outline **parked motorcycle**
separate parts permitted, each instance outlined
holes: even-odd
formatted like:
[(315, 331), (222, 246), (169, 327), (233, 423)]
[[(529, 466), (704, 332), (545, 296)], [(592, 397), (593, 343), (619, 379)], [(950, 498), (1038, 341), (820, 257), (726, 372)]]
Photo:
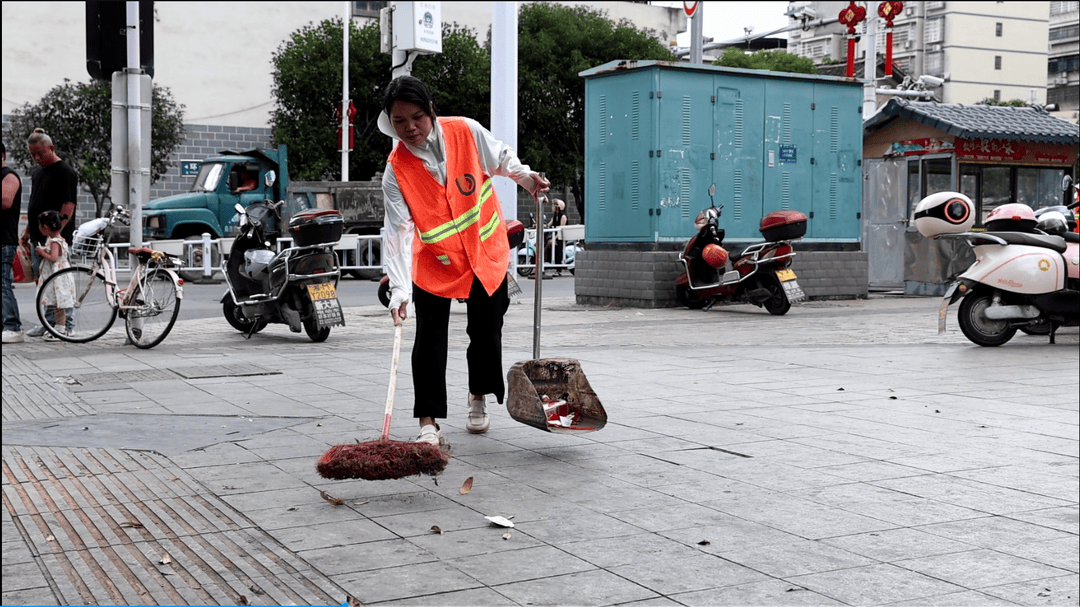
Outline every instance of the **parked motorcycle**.
[[(221, 300), (224, 315), (229, 324), (247, 337), (259, 332), (269, 323), (286, 323), (292, 332), (301, 332), (301, 326), (313, 342), (322, 342), (328, 338), (332, 326), (344, 326), (343, 313), (335, 290), (341, 274), (333, 248), (340, 238), (344, 224), (341, 212), (334, 210), (309, 210), (296, 214), (289, 222), (288, 231), (294, 245), (275, 253), (272, 243), (280, 233), (282, 202), (267, 201), (251, 203), (247, 208), (237, 204), (236, 209), (239, 216), (239, 233), (232, 245), (224, 274), (228, 288)], [(272, 173), (267, 176), (269, 188), (274, 177)]]
[[(536, 257), (536, 220), (535, 213), (529, 212), (529, 229), (533, 230), (532, 235), (525, 239), (517, 250), (517, 273), (523, 277), (532, 277), (535, 271)], [(572, 276), (575, 272), (575, 259), (578, 246), (572, 242), (563, 241), (561, 261), (553, 262), (547, 258), (551, 256), (549, 243), (549, 253), (545, 258), (545, 268), (559, 271), (568, 270)], [(544, 235), (548, 238), (555, 237), (553, 232), (549, 232)], [(555, 266), (556, 263), (561, 265)]]
[(679, 258), (685, 270), (676, 280), (676, 295), (679, 302), (691, 309), (708, 309), (720, 301), (751, 303), (764, 308), (773, 315), (785, 315), (793, 303), (798, 303), (806, 298), (790, 265), (795, 254), (791, 243), (806, 234), (807, 216), (797, 211), (779, 211), (768, 214), (760, 221), (759, 228), (766, 241), (752, 244), (732, 255), (722, 246), (726, 231), (717, 226), (723, 206), (715, 206), (715, 184), (708, 189), (712, 205), (697, 216), (694, 224), (701, 230), (689, 240)]
[[(918, 231), (927, 238), (957, 238), (965, 240), (973, 249), (976, 260), (947, 287), (939, 314), (939, 333), (944, 332), (948, 306), (959, 301), (958, 322), (963, 333), (971, 341), (981, 346), (993, 347), (1006, 343), (1020, 330), (1033, 334), (1049, 334), (1051, 343), (1055, 343), (1055, 332), (1059, 326), (1080, 326), (1080, 235), (1069, 231), (1071, 210), (1080, 204), (1075, 202), (1065, 207), (1068, 216), (1052, 207), (1038, 216), (1027, 205), (1012, 203), (998, 207), (988, 215), (985, 232), (969, 232), (974, 222), (975, 208), (970, 199), (957, 192), (941, 192), (924, 198), (915, 208), (914, 218)], [(1067, 188), (1072, 185), (1068, 177), (1063, 185)]]

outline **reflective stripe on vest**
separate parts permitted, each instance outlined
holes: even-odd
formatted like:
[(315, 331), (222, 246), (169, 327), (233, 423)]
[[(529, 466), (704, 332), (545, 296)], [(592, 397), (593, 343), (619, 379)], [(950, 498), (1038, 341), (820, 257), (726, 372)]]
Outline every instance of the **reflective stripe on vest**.
[[(453, 235), (460, 233), (478, 221), (481, 214), (481, 207), (491, 196), (493, 192), (493, 185), (490, 178), (483, 183), (478, 203), (460, 216), (430, 230), (420, 233), (421, 242), (429, 245), (437, 243)], [(494, 233), (494, 228), (499, 225), (499, 217), (496, 213), (490, 221), (481, 228), (480, 233), (481, 240), (485, 240)], [(443, 262), (448, 265), (448, 261)]]

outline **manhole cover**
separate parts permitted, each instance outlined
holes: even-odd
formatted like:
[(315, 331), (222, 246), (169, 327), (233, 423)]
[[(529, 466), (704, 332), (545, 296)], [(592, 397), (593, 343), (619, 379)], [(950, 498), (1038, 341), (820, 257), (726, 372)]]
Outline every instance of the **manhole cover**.
[(223, 377), (256, 376), (261, 375), (276, 375), (282, 373), (251, 364), (234, 364), (230, 365), (210, 365), (174, 368), (170, 370), (186, 379), (197, 379)]

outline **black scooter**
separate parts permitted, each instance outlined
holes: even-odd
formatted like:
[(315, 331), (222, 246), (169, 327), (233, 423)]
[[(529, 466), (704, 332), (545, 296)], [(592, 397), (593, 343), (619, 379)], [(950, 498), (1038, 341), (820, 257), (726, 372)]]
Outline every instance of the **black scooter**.
[(275, 252), (270, 241), (280, 234), (281, 217), (279, 212), (284, 203), (267, 200), (250, 204), (246, 209), (236, 204), (241, 231), (232, 244), (224, 273), (228, 290), (221, 299), (224, 316), (230, 325), (248, 337), (264, 329), (268, 323), (286, 323), (292, 332), (300, 332), (302, 326), (312, 342), (326, 341), (333, 326), (344, 326), (343, 313), (335, 290), (341, 275), (333, 248), (340, 238), (343, 227), (343, 219), (339, 211), (313, 210), (297, 213), (287, 226), (294, 246)]

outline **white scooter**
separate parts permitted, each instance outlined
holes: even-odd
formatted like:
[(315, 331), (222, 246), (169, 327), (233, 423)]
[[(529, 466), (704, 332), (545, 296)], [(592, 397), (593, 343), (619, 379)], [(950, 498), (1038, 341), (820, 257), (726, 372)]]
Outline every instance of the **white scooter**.
[(998, 207), (988, 216), (985, 232), (969, 232), (974, 222), (975, 208), (970, 199), (957, 192), (941, 192), (927, 197), (918, 203), (914, 215), (916, 227), (923, 236), (930, 238), (961, 238), (971, 246), (977, 260), (948, 287), (939, 312), (939, 333), (944, 332), (948, 305), (960, 301), (958, 321), (962, 331), (969, 340), (981, 346), (999, 346), (1009, 341), (1018, 329), (1033, 334), (1050, 334), (1050, 343), (1055, 343), (1055, 331), (1059, 326), (1080, 326), (1080, 235), (1069, 231), (1069, 221), (1060, 213), (1045, 213), (1038, 220), (1030, 207), (1014, 203)]

